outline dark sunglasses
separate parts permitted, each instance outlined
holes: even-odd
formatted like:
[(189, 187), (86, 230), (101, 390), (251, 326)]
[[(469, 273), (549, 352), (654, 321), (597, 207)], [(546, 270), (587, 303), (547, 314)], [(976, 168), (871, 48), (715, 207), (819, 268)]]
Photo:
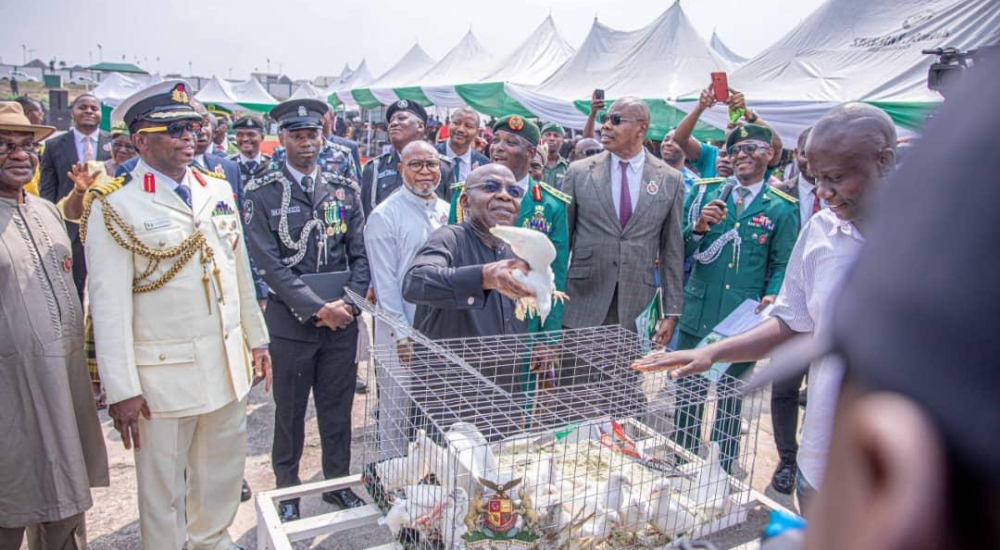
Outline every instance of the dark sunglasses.
[(602, 150), (600, 149), (588, 149), (584, 151), (583, 152), (583, 157), (589, 157), (593, 156), (602, 152)]
[(637, 120), (635, 119), (623, 118), (620, 113), (605, 113), (600, 116), (599, 120), (601, 124), (606, 124), (609, 120), (613, 126), (617, 126), (624, 122), (633, 122)]
[(493, 194), (498, 194), (505, 188), (507, 193), (511, 198), (518, 199), (524, 195), (524, 191), (519, 187), (514, 185), (504, 187), (499, 181), (488, 180), (481, 184), (471, 187), (468, 189), (481, 188), (488, 193)]
[(174, 139), (178, 139), (182, 137), (185, 132), (190, 132), (194, 135), (200, 133), (203, 126), (201, 122), (185, 121), (172, 122), (165, 126), (158, 126), (139, 129), (135, 133), (139, 134), (152, 133), (165, 133), (170, 137)]
[(415, 172), (423, 170), (425, 168), (431, 171), (439, 170), (441, 163), (439, 160), (411, 160), (406, 165), (410, 170)]
[(741, 152), (751, 155), (755, 153), (760, 148), (768, 148), (771, 146), (751, 142), (747, 142), (734, 145), (728, 148), (727, 152), (730, 157), (736, 157)]

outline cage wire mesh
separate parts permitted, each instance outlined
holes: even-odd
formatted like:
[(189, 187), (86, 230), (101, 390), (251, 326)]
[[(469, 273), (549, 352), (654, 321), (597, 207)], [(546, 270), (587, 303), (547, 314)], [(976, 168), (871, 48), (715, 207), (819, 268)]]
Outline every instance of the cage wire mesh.
[(665, 373), (640, 374), (629, 367), (648, 347), (636, 334), (616, 325), (533, 334), (432, 341), (398, 323), (354, 294), (353, 298), (379, 322), (410, 338), (408, 346), (372, 344), (371, 358), (378, 399), (369, 401), (370, 431), (363, 453), (365, 487), (385, 515), (381, 520), (407, 548), (658, 548), (696, 539), (745, 520), (751, 497), (745, 479), (752, 479), (759, 427), (758, 418), (740, 419), (740, 407), (759, 407), (760, 392), (741, 397), (742, 381), (725, 375), (713, 383), (700, 376), (673, 382)]

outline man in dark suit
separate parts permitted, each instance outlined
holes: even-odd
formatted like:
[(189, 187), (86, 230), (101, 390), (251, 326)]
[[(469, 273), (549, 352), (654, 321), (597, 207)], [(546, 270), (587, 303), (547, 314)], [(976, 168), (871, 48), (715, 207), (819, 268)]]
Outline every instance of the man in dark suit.
[(451, 181), (442, 182), (449, 184), (465, 181), (471, 171), (490, 162), (488, 158), (474, 149), (473, 145), (479, 134), (480, 126), (480, 118), (478, 113), (466, 105), (455, 110), (450, 116), (448, 129), (449, 133), (448, 141), (437, 144), (436, 148), (439, 153), (453, 161), (453, 169)]
[(657, 343), (669, 343), (682, 310), (683, 252), (682, 215), (685, 187), (680, 173), (644, 149), (643, 144), (650, 121), (650, 110), (640, 99), (627, 97), (618, 100), (602, 119), (601, 138), (605, 151), (571, 165), (564, 179), (563, 191), (574, 199), (567, 208), (572, 260), (568, 272), (567, 293), (572, 299), (566, 305), (563, 322), (568, 329), (618, 324), (635, 331), (635, 319), (652, 300), (661, 281), (663, 307), (654, 338)]
[[(71, 105), (70, 113), (74, 123), (74, 128), (67, 132), (46, 142), (45, 152), (42, 157), (39, 187), (40, 196), (55, 203), (74, 190), (74, 184), (69, 175), (74, 165), (91, 160), (107, 160), (110, 156), (110, 135), (98, 129), (102, 118), (100, 102), (92, 94), (85, 94), (76, 98)], [(67, 229), (72, 244), (73, 262), (72, 271), (78, 294), (82, 301), (86, 275), (86, 265), (83, 247), (79, 239), (79, 227), (75, 224), (68, 224)]]

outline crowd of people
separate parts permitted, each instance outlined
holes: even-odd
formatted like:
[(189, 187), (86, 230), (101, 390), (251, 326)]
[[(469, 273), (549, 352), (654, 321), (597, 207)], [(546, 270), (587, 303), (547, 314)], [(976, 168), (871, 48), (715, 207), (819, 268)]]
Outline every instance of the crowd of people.
[[(807, 333), (815, 336), (811, 367), (774, 377), (771, 413), (780, 462), (770, 484), (778, 492), (797, 495), (800, 510), (837, 517), (831, 495), (857, 499), (858, 494), (829, 484), (832, 472), (854, 480), (850, 467), (867, 461), (873, 479), (853, 486), (897, 505), (906, 496), (905, 482), (878, 469), (891, 466), (916, 479), (898, 453), (920, 449), (941, 460), (923, 468), (940, 476), (947, 466), (991, 464), (961, 444), (957, 455), (920, 437), (956, 425), (870, 393), (913, 389), (913, 382), (870, 366), (886, 358), (871, 334), (859, 336), (850, 319), (876, 331), (912, 311), (898, 290), (882, 317), (868, 317), (859, 299), (881, 267), (864, 250), (879, 221), (872, 216), (874, 197), (896, 171), (896, 128), (887, 114), (870, 104), (850, 103), (833, 108), (800, 136), (792, 152), (736, 89), (721, 103), (708, 86), (694, 109), (658, 143), (649, 142), (650, 109), (640, 98), (622, 97), (608, 105), (595, 93), (587, 124), (580, 134), (515, 114), (486, 122), (473, 108), (455, 109), (442, 126), (418, 103), (401, 99), (386, 109), (386, 150), (361, 163), (364, 146), (339, 134), (369, 133), (356, 124), (341, 125), (325, 102), (307, 99), (283, 101), (268, 114), (278, 127), (280, 145), (270, 157), (261, 151), (266, 121), (252, 114), (237, 116), (197, 102), (186, 82), (171, 79), (136, 93), (114, 109), (112, 133), (102, 132), (100, 102), (84, 93), (71, 106), (73, 129), (51, 139), (41, 104), (26, 98), (0, 104), (0, 299), (4, 343), (0, 411), (8, 438), (0, 459), (0, 550), (17, 549), (26, 533), (31, 549), (86, 548), (85, 511), (92, 506), (90, 488), (109, 484), (108, 464), (96, 410), (106, 406), (126, 448), (134, 450), (143, 549), (237, 549), (227, 530), (250, 489), (244, 481), (247, 393), (258, 382), (274, 394), (275, 416), (271, 461), (277, 488), (299, 485), (309, 394), (315, 402), (324, 479), (348, 476), (361, 309), (345, 295), (345, 287), (379, 306), (391, 323), (375, 319), (374, 342), (397, 350), (394, 368), (403, 368), (413, 351), (407, 326), (431, 339), (526, 334), (611, 324), (636, 332), (635, 320), (659, 294), (660, 315), (646, 336), (662, 348), (621, 369), (622, 380), (664, 369), (691, 397), (676, 405), (674, 441), (700, 452), (708, 380), (698, 375), (719, 362), (732, 363), (722, 383), (732, 384), (777, 347)], [(515, 274), (530, 269), (491, 228), (514, 225), (543, 233), (555, 248), (554, 289), (571, 297), (544, 318), (518, 316), (516, 301), (535, 295)], [(405, 388), (379, 371), (379, 456), (398, 457), (409, 439)], [(706, 346), (701, 341), (747, 298), (772, 309), (769, 319), (747, 333)], [(727, 421), (714, 421), (709, 439), (720, 442), (722, 466), (732, 473), (739, 453), (741, 400), (732, 396), (717, 404)], [(489, 373), (512, 395), (525, 392), (558, 355), (558, 342), (538, 338), (527, 371)], [(692, 136), (701, 115), (718, 105), (740, 114), (717, 145)], [(323, 500), (346, 510), (366, 503), (348, 487), (323, 493)], [(894, 428), (869, 416), (881, 411), (903, 424), (901, 440), (886, 442), (869, 440)], [(555, 371), (555, 385), (588, 383), (593, 373)], [(910, 491), (923, 503), (948, 491), (926, 483)], [(853, 309), (834, 317), (839, 289), (846, 280)], [(299, 520), (299, 501), (278, 503), (282, 522)], [(799, 395), (807, 379), (806, 417), (798, 443)], [(938, 323), (936, 335), (950, 342), (966, 342)], [(871, 450), (852, 454), (836, 443), (845, 439)], [(818, 531), (835, 539), (838, 522), (827, 519)], [(916, 261), (898, 253), (900, 279)], [(857, 258), (872, 279), (849, 276)], [(936, 536), (955, 524), (939, 518)], [(897, 346), (917, 343), (895, 333)], [(932, 312), (959, 315), (954, 305)], [(901, 518), (916, 526), (921, 515)]]

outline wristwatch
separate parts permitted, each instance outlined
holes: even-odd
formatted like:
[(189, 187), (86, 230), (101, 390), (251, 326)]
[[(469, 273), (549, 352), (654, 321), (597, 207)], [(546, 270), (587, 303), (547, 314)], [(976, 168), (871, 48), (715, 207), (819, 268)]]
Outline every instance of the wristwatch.
[(752, 124), (756, 122), (759, 118), (755, 111), (750, 111), (751, 115), (752, 113), (752, 118), (748, 117), (746, 117), (747, 122)]

